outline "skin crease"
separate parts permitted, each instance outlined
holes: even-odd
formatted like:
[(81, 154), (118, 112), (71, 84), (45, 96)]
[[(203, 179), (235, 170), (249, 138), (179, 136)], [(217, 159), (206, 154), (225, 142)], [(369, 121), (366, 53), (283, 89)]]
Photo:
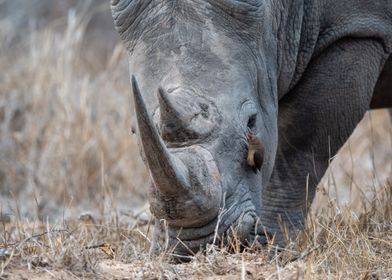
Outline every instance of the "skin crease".
[[(174, 246), (177, 253), (187, 254), (215, 241), (213, 232), (218, 228), (218, 234), (228, 234), (229, 228), (236, 228), (241, 241), (248, 244), (256, 240), (263, 241), (264, 231), (275, 235), (278, 243), (284, 245), (283, 225), (291, 238), (302, 228), (307, 209), (313, 198), (316, 186), (327, 168), (329, 160), (344, 143), (371, 103), (372, 98), (382, 97), (377, 106), (385, 105), (392, 97), (383, 90), (391, 87), (392, 80), (386, 71), (380, 76), (382, 70), (391, 68), (392, 58), (385, 64), (392, 51), (392, 4), (390, 0), (361, 1), (303, 0), (217, 0), (213, 1), (201, 0), (164, 1), (150, 0), (112, 0), (112, 12), (116, 28), (129, 52), (130, 70), (137, 80), (147, 111), (158, 130), (150, 129), (151, 137), (160, 134), (169, 154), (184, 168), (189, 185), (175, 195), (164, 192), (159, 184), (161, 176), (154, 168), (150, 202), (154, 216), (167, 221), (170, 246)], [(192, 214), (203, 217), (203, 203), (198, 203), (198, 182), (209, 182), (212, 171), (204, 172), (204, 165), (212, 159), (213, 163), (209, 170), (219, 170), (219, 183), (213, 185), (222, 194), (220, 208), (223, 214), (197, 223), (192, 221)], [(264, 162), (259, 172), (255, 173), (247, 160), (248, 152), (245, 134), (250, 127), (264, 147)], [(148, 167), (155, 168), (148, 155), (154, 148), (145, 135), (139, 138)], [(189, 189), (196, 190), (190, 201), (199, 207), (183, 207), (182, 201), (190, 194)], [(167, 92), (167, 100), (157, 95), (159, 86)], [(162, 226), (156, 222), (156, 239), (162, 236)], [(142, 118), (138, 118), (138, 128), (144, 126)], [(181, 104), (190, 107), (184, 111)], [(249, 120), (255, 120), (251, 128)], [(183, 241), (180, 245), (177, 238)]]

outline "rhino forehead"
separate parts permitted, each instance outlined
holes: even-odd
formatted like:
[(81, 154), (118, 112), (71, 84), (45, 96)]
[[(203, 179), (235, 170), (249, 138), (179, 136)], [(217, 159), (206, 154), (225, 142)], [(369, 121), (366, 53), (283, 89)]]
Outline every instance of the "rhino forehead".
[(232, 0), (192, 0), (173, 1), (130, 0), (126, 1), (112, 1), (112, 12), (117, 30), (129, 49), (131, 50), (140, 37), (160, 35), (171, 31), (177, 20), (184, 19), (187, 23), (198, 26), (213, 31), (212, 28), (218, 27), (231, 36), (235, 33), (240, 34), (247, 40), (252, 39), (257, 39), (261, 33), (260, 28), (269, 16), (270, 12), (269, 4), (259, 0), (238, 1)]
[[(218, 39), (219, 35), (209, 34), (209, 40), (204, 40), (204, 44), (195, 46), (190, 42), (183, 44), (180, 42), (186, 42), (186, 33), (175, 33), (151, 39), (139, 41), (131, 54), (130, 65), (130, 71), (137, 76), (144, 88), (146, 88), (146, 93), (151, 92), (155, 95), (157, 87), (161, 86), (169, 90), (181, 87), (194, 89), (199, 94), (208, 94), (210, 96), (216, 96), (223, 94), (230, 96), (236, 94), (255, 92), (256, 88), (255, 82), (257, 73), (255, 60), (254, 56), (250, 55), (246, 48), (242, 49), (239, 47), (240, 42), (232, 42), (228, 39)], [(152, 105), (155, 96), (150, 100), (146, 97), (148, 106)], [(156, 110), (150, 107), (149, 110)]]

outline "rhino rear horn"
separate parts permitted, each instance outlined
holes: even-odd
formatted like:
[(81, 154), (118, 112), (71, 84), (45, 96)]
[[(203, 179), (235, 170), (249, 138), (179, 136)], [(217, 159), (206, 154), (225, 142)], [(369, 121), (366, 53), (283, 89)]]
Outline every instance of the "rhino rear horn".
[(171, 194), (176, 194), (186, 191), (190, 187), (188, 172), (186, 167), (181, 160), (170, 153), (158, 132), (152, 120), (149, 115), (145, 104), (141, 94), (135, 77), (132, 75), (132, 85), (134, 101), (137, 123), (146, 160), (152, 177), (156, 186), (162, 193)]

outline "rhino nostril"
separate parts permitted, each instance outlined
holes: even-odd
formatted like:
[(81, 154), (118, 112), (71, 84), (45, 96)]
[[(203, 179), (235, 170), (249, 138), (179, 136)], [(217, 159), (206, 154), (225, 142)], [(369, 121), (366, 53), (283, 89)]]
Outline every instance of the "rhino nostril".
[(175, 92), (176, 90), (180, 89), (180, 86), (172, 86), (168, 88), (167, 87), (166, 92), (170, 94), (171, 93)]
[(206, 120), (209, 116), (209, 108), (208, 104), (203, 103), (199, 103), (199, 105), (201, 110), (201, 114)]

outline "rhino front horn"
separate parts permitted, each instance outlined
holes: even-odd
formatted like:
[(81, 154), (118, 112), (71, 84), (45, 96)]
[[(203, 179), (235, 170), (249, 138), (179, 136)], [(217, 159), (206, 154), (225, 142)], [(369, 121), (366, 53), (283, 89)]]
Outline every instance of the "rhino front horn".
[(135, 77), (132, 75), (132, 84), (135, 108), (137, 122), (140, 135), (142, 140), (141, 143), (149, 169), (155, 184), (160, 191), (167, 194), (174, 194), (183, 191), (189, 187), (189, 178), (186, 166), (177, 158), (168, 151), (152, 120), (148, 114), (147, 109), (141, 94)]
[(151, 176), (154, 182), (154, 187), (149, 197), (150, 205), (150, 209), (156, 218), (161, 219), (166, 219), (170, 225), (180, 227), (198, 227), (206, 224), (217, 218), (219, 212), (222, 196), (222, 189), (220, 183), (220, 174), (212, 155), (208, 150), (199, 145), (193, 145), (176, 148), (167, 148), (152, 120), (149, 116), (137, 83), (135, 77), (132, 77), (132, 83), (136, 116), (139, 132), (140, 141), (145, 155), (145, 160), (149, 168)]

